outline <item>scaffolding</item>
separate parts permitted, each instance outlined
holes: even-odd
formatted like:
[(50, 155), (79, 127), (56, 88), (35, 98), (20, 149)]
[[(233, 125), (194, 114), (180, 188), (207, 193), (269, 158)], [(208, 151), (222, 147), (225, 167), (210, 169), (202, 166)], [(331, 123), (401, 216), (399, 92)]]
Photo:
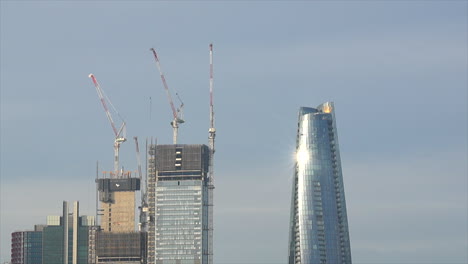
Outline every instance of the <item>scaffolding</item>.
[(148, 218), (147, 228), (148, 226), (147, 234), (148, 238), (147, 243), (147, 263), (155, 263), (155, 242), (156, 238), (155, 222), (156, 213), (155, 215), (156, 205), (155, 195), (156, 187), (156, 145), (151, 142), (148, 152), (147, 179), (147, 188)]
[(144, 248), (144, 244), (145, 237), (143, 233), (137, 232), (120, 233), (106, 232), (98, 232), (96, 236), (96, 247), (97, 263), (108, 263), (112, 262), (125, 263), (141, 263)]

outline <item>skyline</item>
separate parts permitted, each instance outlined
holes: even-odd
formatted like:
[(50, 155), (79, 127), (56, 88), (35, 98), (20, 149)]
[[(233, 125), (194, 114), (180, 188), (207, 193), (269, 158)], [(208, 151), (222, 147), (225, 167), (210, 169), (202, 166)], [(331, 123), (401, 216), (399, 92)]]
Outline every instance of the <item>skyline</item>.
[[(217, 131), (214, 255), (215, 263), (283, 263), (287, 261), (287, 241), (297, 110), (301, 106), (312, 106), (332, 100), (336, 103), (353, 263), (467, 262), (467, 205), (467, 25), (466, 2), (346, 2), (191, 3), (139, 2), (95, 3), (23, 2), (1, 1), (0, 5), (1, 169), (1, 262), (9, 259), (9, 237), (14, 230), (28, 229), (60, 211), (60, 200), (79, 200), (82, 214), (94, 215), (95, 166), (98, 159), (103, 170), (111, 170), (113, 162), (113, 135), (87, 74), (95, 73), (102, 87), (127, 122), (127, 137), (157, 137), (160, 144), (171, 143), (171, 112), (149, 48), (157, 48), (169, 87), (179, 90), (185, 104), (185, 123), (179, 129), (180, 143), (208, 143), (209, 114), (208, 81), (209, 76), (208, 43), (214, 43), (214, 89)], [(130, 140), (121, 146), (121, 163), (132, 171), (136, 168), (134, 147)], [(30, 200), (23, 194), (36, 195), (53, 186), (40, 200)]]

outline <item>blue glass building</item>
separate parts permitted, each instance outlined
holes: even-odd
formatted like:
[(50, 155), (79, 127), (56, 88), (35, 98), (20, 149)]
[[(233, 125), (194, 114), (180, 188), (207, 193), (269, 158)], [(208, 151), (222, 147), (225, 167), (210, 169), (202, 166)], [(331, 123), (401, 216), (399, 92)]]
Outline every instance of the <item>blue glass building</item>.
[(11, 254), (11, 264), (42, 264), (42, 231), (19, 231), (12, 233)]
[(289, 264), (351, 264), (351, 253), (343, 181), (334, 111), (334, 103), (327, 102), (315, 108), (301, 107), (299, 111), (298, 127), (296, 145), (296, 162), (292, 193), (289, 245)]
[(209, 208), (210, 204), (208, 192), (209, 186), (208, 174), (209, 164), (209, 148), (205, 145), (192, 145), (179, 144), (175, 145), (150, 145), (148, 188), (149, 205), (148, 242), (148, 263), (165, 264), (208, 264), (210, 256), (209, 245)]

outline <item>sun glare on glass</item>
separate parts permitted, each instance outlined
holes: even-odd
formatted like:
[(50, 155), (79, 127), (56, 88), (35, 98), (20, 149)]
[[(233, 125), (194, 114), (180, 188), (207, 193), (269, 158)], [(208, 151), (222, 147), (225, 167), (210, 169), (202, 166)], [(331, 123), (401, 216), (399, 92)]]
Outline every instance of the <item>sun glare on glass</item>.
[(309, 160), (309, 154), (307, 149), (299, 149), (296, 154), (296, 159), (298, 163), (303, 164)]

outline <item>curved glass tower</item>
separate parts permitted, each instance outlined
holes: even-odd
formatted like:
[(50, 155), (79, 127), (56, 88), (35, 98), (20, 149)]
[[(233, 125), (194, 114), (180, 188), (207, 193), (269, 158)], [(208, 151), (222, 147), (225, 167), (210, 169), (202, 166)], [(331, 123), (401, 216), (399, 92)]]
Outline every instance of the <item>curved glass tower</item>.
[(293, 183), (290, 226), (289, 247), (289, 264), (351, 264), (351, 254), (343, 182), (334, 111), (334, 103), (327, 102), (315, 108), (301, 107), (299, 111), (299, 116), (296, 146), (296, 163)]

